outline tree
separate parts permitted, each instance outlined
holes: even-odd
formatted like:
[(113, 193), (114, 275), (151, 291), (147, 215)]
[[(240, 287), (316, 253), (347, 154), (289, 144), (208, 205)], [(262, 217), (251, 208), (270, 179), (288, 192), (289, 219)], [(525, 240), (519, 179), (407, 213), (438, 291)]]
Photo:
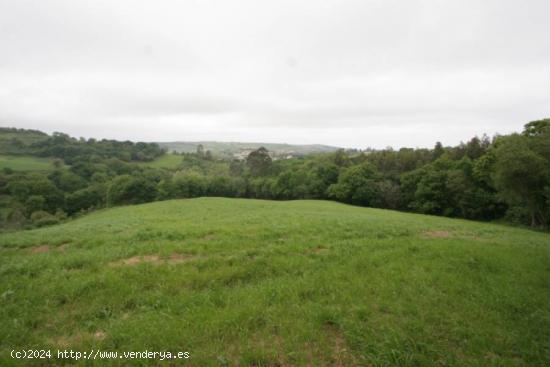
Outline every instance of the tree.
[(39, 195), (32, 195), (28, 197), (29, 198), (25, 201), (25, 205), (26, 211), (29, 215), (34, 212), (37, 211), (42, 211), (45, 207), (45, 200), (43, 196)]
[(198, 197), (204, 195), (207, 189), (207, 183), (205, 178), (201, 173), (194, 171), (180, 171), (175, 173), (172, 177), (166, 178), (159, 182), (158, 187), (158, 191), (159, 199), (185, 198)]
[(60, 169), (63, 165), (63, 161), (60, 159), (54, 159), (52, 163), (53, 167), (56, 169)]
[(260, 147), (249, 154), (246, 160), (246, 164), (250, 171), (253, 176), (259, 176), (264, 175), (268, 173), (270, 169), (272, 164), (272, 160), (267, 149)]
[(347, 168), (342, 173), (339, 178), (337, 183), (329, 186), (329, 196), (338, 200), (358, 205), (369, 206), (380, 206), (379, 188), (377, 182), (378, 175), (373, 165), (365, 161), (365, 163)]
[(544, 226), (547, 222), (547, 208), (545, 190), (550, 184), (550, 162), (542, 156), (533, 151), (530, 146), (530, 139), (528, 134), (521, 135), (515, 134), (510, 136), (501, 138), (498, 142), (495, 152), (495, 183), (503, 199), (511, 205), (520, 205), (526, 207), (529, 213), (531, 226)]
[(68, 194), (66, 197), (66, 207), (69, 214), (73, 214), (78, 212), (82, 210), (86, 210), (93, 207), (100, 207), (104, 206), (105, 202), (105, 194), (106, 194), (104, 185), (97, 184), (92, 186), (87, 187)]
[(444, 151), (444, 149), (441, 142), (438, 141), (435, 146), (433, 152), (433, 153), (434, 160), (437, 159), (443, 155)]
[(26, 202), (31, 195), (35, 195), (42, 196), (44, 200), (43, 209), (50, 212), (54, 213), (57, 208), (62, 208), (64, 205), (64, 195), (48, 178), (40, 174), (22, 174), (10, 178), (7, 187), (8, 190), (11, 195), (20, 202)]
[(204, 150), (204, 148), (202, 144), (200, 144), (197, 146), (196, 153), (199, 157), (203, 157), (205, 153)]
[(387, 179), (377, 183), (379, 195), (380, 195), (380, 203), (382, 207), (392, 209), (398, 209), (401, 205), (401, 198), (399, 185), (392, 181)]
[(66, 170), (57, 170), (52, 173), (49, 177), (56, 185), (59, 189), (65, 192), (73, 192), (79, 189), (85, 188), (88, 184), (84, 179), (76, 174)]
[(230, 164), (229, 169), (231, 175), (236, 176), (240, 176), (243, 174), (244, 170), (244, 166), (241, 160), (233, 159)]
[(528, 136), (539, 136), (547, 134), (550, 134), (550, 119), (546, 119), (538, 120), (530, 122), (524, 125), (524, 128), (523, 135)]
[(136, 177), (129, 175), (123, 175), (115, 177), (109, 186), (107, 192), (107, 202), (108, 206), (124, 204), (133, 204), (153, 201), (156, 195), (156, 190), (155, 183), (140, 176)]
[(447, 188), (447, 175), (445, 171), (434, 167), (431, 167), (425, 171), (426, 173), (420, 180), (414, 194), (414, 200), (410, 205), (414, 210), (425, 214), (450, 215), (451, 213), (445, 209), (450, 207), (448, 203), (450, 197)]

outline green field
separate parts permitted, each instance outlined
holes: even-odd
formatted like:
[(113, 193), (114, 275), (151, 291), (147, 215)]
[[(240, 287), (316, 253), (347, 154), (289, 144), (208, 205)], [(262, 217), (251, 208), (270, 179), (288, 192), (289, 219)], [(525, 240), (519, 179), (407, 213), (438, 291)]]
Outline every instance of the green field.
[(167, 153), (156, 159), (150, 162), (142, 162), (138, 164), (154, 168), (160, 168), (173, 169), (177, 168), (181, 165), (182, 161), (182, 156)]
[[(3, 234), (0, 238), (0, 365), (14, 363), (8, 353), (14, 348), (126, 351), (189, 351), (191, 357), (181, 365), (302, 366), (433, 366), (546, 366), (550, 364), (550, 234), (490, 224), (357, 207), (322, 201), (279, 202), (238, 199), (202, 198), (123, 207), (96, 212), (68, 223), (47, 228)], [(101, 365), (178, 365), (152, 360), (101, 360)], [(17, 364), (53, 365), (43, 360), (19, 360)]]
[(0, 171), (4, 168), (9, 168), (15, 171), (42, 171), (49, 170), (53, 168), (53, 160), (49, 158), (42, 158), (30, 156), (1, 155), (0, 156)]

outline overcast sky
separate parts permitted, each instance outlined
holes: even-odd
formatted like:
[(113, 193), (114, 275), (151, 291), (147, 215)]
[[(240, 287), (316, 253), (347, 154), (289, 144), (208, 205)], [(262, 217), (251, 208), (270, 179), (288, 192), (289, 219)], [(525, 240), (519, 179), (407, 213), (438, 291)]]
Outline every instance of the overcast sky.
[(320, 143), (357, 148), (373, 147), (432, 146), (437, 139), (450, 146), (477, 134), (520, 131), (525, 122), (550, 116), (550, 0), (403, 0), (317, 1), (256, 0), (102, 1), (0, 0), (0, 125), (66, 132), (75, 136), (153, 141), (204, 140)]

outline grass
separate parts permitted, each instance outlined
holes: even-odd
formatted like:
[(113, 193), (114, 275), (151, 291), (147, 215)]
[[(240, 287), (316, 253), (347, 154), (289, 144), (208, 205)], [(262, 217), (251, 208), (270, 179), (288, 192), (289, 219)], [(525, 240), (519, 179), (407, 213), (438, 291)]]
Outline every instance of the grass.
[(141, 165), (154, 168), (159, 168), (174, 169), (179, 167), (182, 163), (183, 156), (179, 155), (171, 154), (167, 153), (156, 159), (150, 162), (146, 162), (138, 163)]
[(53, 169), (53, 160), (48, 158), (42, 158), (30, 156), (1, 155), (0, 156), (0, 171), (4, 168), (9, 168), (15, 171), (44, 171)]
[[(178, 200), (104, 210), (58, 226), (6, 234), (0, 238), (0, 365), (12, 363), (8, 352), (14, 348), (37, 348), (120, 351), (189, 351), (191, 358), (183, 364), (191, 366), (239, 365), (244, 366), (310, 365), (315, 366), (359, 365), (364, 366), (544, 366), (550, 364), (550, 234), (497, 225), (350, 206), (324, 201), (277, 202), (239, 199), (203, 198)], [(128, 365), (128, 360), (102, 360), (102, 365)], [(18, 360), (18, 364), (45, 365), (47, 360)], [(157, 360), (140, 360), (141, 366), (162, 364)]]

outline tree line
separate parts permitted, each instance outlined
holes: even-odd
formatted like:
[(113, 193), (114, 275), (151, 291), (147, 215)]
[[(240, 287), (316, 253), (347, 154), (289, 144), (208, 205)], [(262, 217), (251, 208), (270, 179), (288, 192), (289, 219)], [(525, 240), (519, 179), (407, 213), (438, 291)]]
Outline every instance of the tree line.
[(492, 137), (477, 137), (453, 147), (446, 147), (437, 142), (432, 149), (415, 149), (411, 148), (357, 151), (339, 151), (283, 160), (273, 160), (265, 148), (254, 150), (244, 161), (220, 159), (201, 149), (194, 153), (181, 154), (181, 164), (175, 169), (154, 168), (140, 162), (151, 161), (165, 153), (156, 144), (76, 139), (58, 133), (41, 141), (18, 147), (25, 154), (55, 157), (62, 161), (48, 173), (5, 171), (0, 174), (0, 205), (4, 207), (2, 227), (13, 228), (47, 225), (100, 208), (170, 199), (206, 196), (218, 196), (282, 200), (301, 199), (328, 199), (356, 205), (486, 221), (502, 221), (546, 229), (550, 224), (550, 118), (527, 123), (521, 133)]

